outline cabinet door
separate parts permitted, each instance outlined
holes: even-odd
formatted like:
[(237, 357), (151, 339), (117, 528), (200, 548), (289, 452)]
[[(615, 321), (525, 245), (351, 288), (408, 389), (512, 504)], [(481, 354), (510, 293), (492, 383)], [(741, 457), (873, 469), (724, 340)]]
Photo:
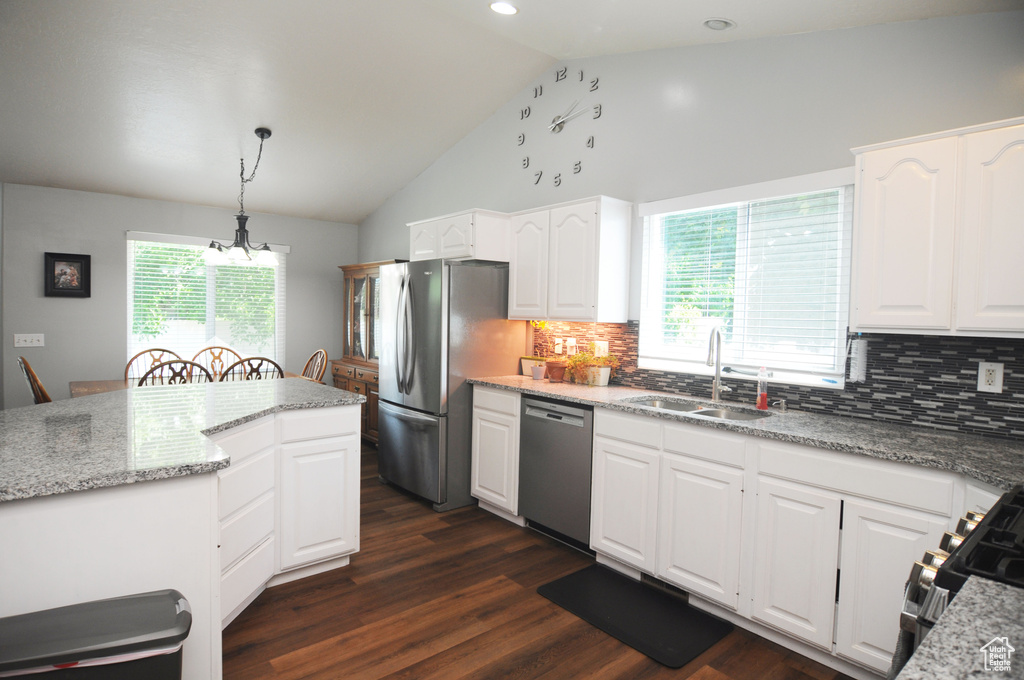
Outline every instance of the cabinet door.
[(822, 490), (759, 477), (757, 505), (758, 511), (755, 544), (755, 553), (760, 563), (755, 571), (754, 583), (753, 618), (785, 631), (819, 647), (830, 650), (833, 638), (840, 514), (840, 500), (836, 495)]
[(359, 467), (360, 447), (358, 435), (351, 435), (299, 443), (285, 444), (280, 447), (280, 566), (282, 570), (354, 552), (358, 549), (359, 533)]
[(958, 233), (959, 243), (958, 304), (956, 327), (962, 330), (1024, 331), (1024, 269), (1020, 266), (1024, 257), (1024, 125), (969, 134), (964, 137), (964, 189), (961, 199), (962, 210)]
[(472, 495), (513, 514), (518, 515), (518, 471), (519, 417), (474, 407), (472, 421)]
[(597, 222), (597, 204), (593, 201), (582, 204), (552, 209), (550, 213), (550, 248), (548, 274), (548, 319), (592, 321), (596, 319), (596, 306), (595, 302), (597, 289), (596, 268), (598, 247)]
[(474, 234), (474, 217), (472, 213), (468, 213), (441, 220), (436, 220), (439, 251), (437, 257), (452, 258), (469, 257), (473, 256)]
[(410, 226), (410, 253), (409, 260), (414, 261), (439, 258), (440, 246), (438, 239), (437, 221), (430, 221)]
[(381, 334), (381, 325), (379, 305), (380, 301), (380, 277), (378, 269), (366, 274), (367, 310), (365, 317), (366, 331), (366, 360), (375, 363), (379, 361), (379, 353), (382, 341)]
[(851, 316), (854, 329), (894, 328), (901, 329), (950, 329), (951, 321), (957, 138), (946, 138), (863, 153), (860, 159), (858, 212), (854, 235), (854, 282), (851, 294)]
[(659, 456), (657, 452), (595, 436), (593, 454), (594, 462), (592, 495), (591, 548), (651, 574), (656, 570), (655, 547), (657, 535), (657, 520)]
[(378, 439), (378, 415), (379, 391), (376, 385), (367, 383), (367, 394), (366, 411), (367, 415), (366, 422), (366, 426), (363, 431), (367, 438), (375, 443)]
[(509, 285), (509, 303), (508, 318), (513, 319), (547, 319), (549, 226), (550, 211), (544, 210), (538, 212), (516, 216), (512, 219)]
[(901, 508), (863, 501), (848, 500), (844, 503), (836, 648), (839, 654), (882, 672), (889, 668), (897, 639), (905, 583), (914, 560), (920, 560), (926, 551), (937, 547), (949, 520)]
[(366, 361), (368, 357), (369, 336), (368, 313), (368, 302), (369, 298), (368, 279), (367, 275), (349, 276), (351, 298), (347, 306), (350, 311), (348, 333), (350, 340), (350, 349), (347, 356), (360, 361)]
[(665, 580), (734, 609), (738, 606), (738, 588), (740, 561), (741, 518), (743, 491), (743, 470), (681, 456), (663, 455), (661, 462), (658, 525), (658, 575)]

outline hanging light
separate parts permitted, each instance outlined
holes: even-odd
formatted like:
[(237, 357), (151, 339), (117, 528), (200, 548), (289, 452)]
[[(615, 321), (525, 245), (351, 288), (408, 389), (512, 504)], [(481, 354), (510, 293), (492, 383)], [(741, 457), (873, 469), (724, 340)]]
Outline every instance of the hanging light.
[(227, 246), (217, 241), (212, 241), (205, 255), (207, 261), (216, 264), (242, 264), (251, 263), (266, 266), (275, 266), (279, 263), (267, 243), (255, 246), (250, 243), (246, 224), (249, 216), (244, 213), (244, 192), (246, 184), (253, 181), (261, 158), (263, 142), (271, 136), (271, 129), (260, 127), (255, 130), (255, 134), (260, 138), (259, 152), (251, 174), (247, 179), (245, 175), (244, 158), (240, 160), (241, 167), (240, 176), (241, 181), (239, 199), (240, 212), (235, 216), (238, 224), (233, 243)]

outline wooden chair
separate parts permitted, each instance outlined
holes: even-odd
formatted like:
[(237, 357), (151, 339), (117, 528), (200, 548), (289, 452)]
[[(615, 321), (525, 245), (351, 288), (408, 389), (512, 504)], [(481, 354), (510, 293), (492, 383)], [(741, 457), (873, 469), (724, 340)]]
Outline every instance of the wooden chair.
[(52, 401), (46, 390), (27, 360), (23, 357), (19, 357), (18, 360), (19, 365), (32, 392), (35, 404), (48, 403)]
[(125, 382), (135, 382), (144, 374), (157, 364), (173, 360), (181, 360), (181, 357), (174, 352), (166, 349), (153, 348), (140, 352), (130, 359), (125, 368)]
[(307, 361), (302, 372), (302, 377), (318, 382), (320, 382), (325, 372), (328, 359), (326, 350), (322, 349), (317, 349)]
[(153, 385), (161, 385), (209, 382), (215, 381), (212, 375), (204, 366), (195, 362), (178, 359), (174, 359), (166, 362), (159, 363), (150, 368), (139, 380), (138, 386)]
[(215, 379), (218, 379), (227, 367), (243, 358), (233, 350), (229, 348), (220, 346), (211, 346), (200, 350), (192, 359), (192, 361), (200, 364), (208, 369)]
[(220, 377), (220, 381), (253, 380), (283, 378), (284, 372), (280, 365), (267, 357), (249, 357), (236, 362), (227, 368)]

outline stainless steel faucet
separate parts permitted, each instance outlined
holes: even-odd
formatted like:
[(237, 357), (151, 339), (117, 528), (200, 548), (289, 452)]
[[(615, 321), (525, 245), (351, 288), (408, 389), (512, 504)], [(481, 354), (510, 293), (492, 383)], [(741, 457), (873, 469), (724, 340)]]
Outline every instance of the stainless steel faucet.
[(708, 356), (706, 365), (710, 366), (714, 365), (715, 369), (714, 377), (712, 385), (712, 401), (716, 402), (720, 400), (720, 394), (732, 391), (730, 387), (721, 384), (721, 326), (716, 325), (712, 328), (709, 340)]

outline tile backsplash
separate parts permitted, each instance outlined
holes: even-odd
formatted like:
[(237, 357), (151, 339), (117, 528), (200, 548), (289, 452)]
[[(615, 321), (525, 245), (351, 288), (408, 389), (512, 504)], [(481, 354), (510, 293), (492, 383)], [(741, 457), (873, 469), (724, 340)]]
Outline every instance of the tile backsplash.
[[(843, 391), (770, 383), (769, 400), (785, 399), (791, 408), (857, 418), (865, 418), (966, 433), (1024, 440), (1024, 339), (1008, 339), (925, 336), (889, 334), (863, 334), (868, 341), (866, 381), (846, 384)], [(710, 398), (711, 378), (704, 376), (694, 376), (637, 368), (638, 322), (624, 324), (598, 324), (549, 322), (549, 328), (534, 330), (534, 352), (539, 356), (551, 356), (549, 341), (555, 337), (575, 337), (581, 349), (594, 340), (608, 340), (611, 353), (619, 356), (623, 364), (612, 383)], [(976, 392), (978, 361), (997, 362), (1004, 364), (1003, 391), (1000, 395)], [(753, 381), (724, 379), (733, 390), (727, 400), (753, 404), (756, 395)]]

